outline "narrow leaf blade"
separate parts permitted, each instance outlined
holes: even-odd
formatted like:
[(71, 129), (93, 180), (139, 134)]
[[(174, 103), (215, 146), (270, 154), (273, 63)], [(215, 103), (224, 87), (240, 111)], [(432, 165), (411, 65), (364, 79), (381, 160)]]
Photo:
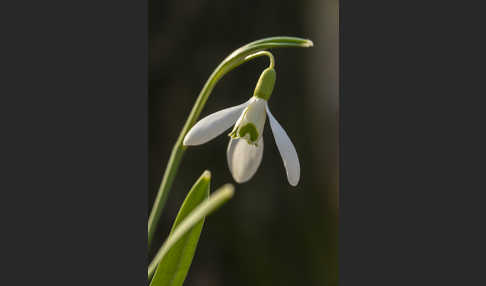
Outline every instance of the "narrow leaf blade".
[[(205, 217), (213, 212), (234, 196), (234, 187), (230, 184), (226, 184), (212, 194), (195, 208), (180, 224), (175, 227), (172, 232), (159, 250), (150, 264), (148, 270), (148, 278), (150, 279), (151, 275), (155, 269), (155, 267), (165, 259), (167, 255), (179, 241), (183, 237), (195, 227), (198, 224), (205, 219)], [(170, 285), (175, 286), (175, 284), (151, 284), (151, 286)], [(183, 279), (180, 283), (176, 285), (182, 285)], [(165, 280), (160, 283), (167, 283)]]
[[(204, 218), (175, 243), (167, 253), (157, 268), (150, 284), (152, 286), (177, 286), (182, 285), (192, 262), (199, 239), (204, 223)], [(190, 190), (183, 203), (173, 224), (169, 237), (180, 223), (203, 201), (209, 197), (210, 179), (210, 175), (209, 171), (205, 171)]]

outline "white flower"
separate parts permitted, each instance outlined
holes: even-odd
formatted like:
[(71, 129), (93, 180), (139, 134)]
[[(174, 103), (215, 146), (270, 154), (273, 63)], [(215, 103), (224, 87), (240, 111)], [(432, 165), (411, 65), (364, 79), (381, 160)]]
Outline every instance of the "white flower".
[[(267, 114), (269, 119), (271, 128), (279, 151), (282, 158), (290, 185), (295, 186), (298, 184), (300, 176), (300, 166), (297, 154), (294, 146), (285, 131), (273, 116), (269, 109), (267, 100), (270, 96), (275, 79), (274, 75), (271, 84), (271, 88), (259, 88), (260, 83), (265, 81), (265, 70), (255, 91), (255, 95), (246, 102), (240, 105), (221, 110), (206, 117), (196, 123), (186, 135), (183, 142), (184, 145), (199, 145), (208, 142), (228, 129), (234, 124), (234, 128), (229, 135), (231, 138), (227, 150), (227, 159), (229, 168), (235, 181), (239, 183), (245, 182), (251, 179), (256, 172), (261, 162), (263, 153), (263, 146), (264, 146), (262, 134)], [(267, 93), (262, 96), (260, 93), (262, 90)]]

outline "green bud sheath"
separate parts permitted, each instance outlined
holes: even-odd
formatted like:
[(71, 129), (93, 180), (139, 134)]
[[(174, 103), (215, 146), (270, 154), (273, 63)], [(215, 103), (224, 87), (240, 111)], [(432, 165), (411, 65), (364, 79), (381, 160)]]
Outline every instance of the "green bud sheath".
[(256, 88), (255, 86), (254, 96), (257, 97), (264, 99), (268, 101), (273, 91), (276, 79), (276, 73), (274, 69), (272, 68), (266, 68), (262, 73), (257, 83)]

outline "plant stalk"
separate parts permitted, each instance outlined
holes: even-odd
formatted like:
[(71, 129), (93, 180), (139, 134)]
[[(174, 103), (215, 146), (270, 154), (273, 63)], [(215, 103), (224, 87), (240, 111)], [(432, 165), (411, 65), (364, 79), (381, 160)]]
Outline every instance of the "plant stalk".
[[(203, 87), (177, 140), (173, 148), (166, 168), (152, 209), (148, 221), (148, 249), (150, 249), (155, 231), (170, 191), (173, 182), (181, 162), (184, 152), (187, 147), (183, 145), (183, 140), (188, 131), (196, 122), (208, 98), (218, 81), (227, 73), (242, 64), (258, 56), (269, 55), (265, 53), (260, 54), (253, 57), (250, 55), (273, 48), (290, 47), (313, 47), (312, 41), (305, 39), (293, 37), (272, 37), (256, 41), (243, 46), (233, 52), (222, 61), (210, 76)], [(270, 59), (273, 66), (273, 55)]]

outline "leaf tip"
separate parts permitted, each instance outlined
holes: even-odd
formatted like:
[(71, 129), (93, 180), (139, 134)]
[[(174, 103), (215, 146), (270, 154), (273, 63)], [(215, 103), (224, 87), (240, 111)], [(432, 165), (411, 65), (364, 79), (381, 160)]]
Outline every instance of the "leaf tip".
[(209, 170), (205, 170), (202, 175), (202, 178), (207, 179), (205, 180), (210, 180), (211, 178), (211, 172)]
[(228, 198), (228, 199), (234, 196), (234, 186), (231, 184), (226, 184), (222, 186), (221, 194), (222, 192), (224, 195), (224, 197)]
[(301, 45), (304, 47), (313, 47), (314, 45), (312, 40), (308, 39), (306, 39), (306, 41)]

